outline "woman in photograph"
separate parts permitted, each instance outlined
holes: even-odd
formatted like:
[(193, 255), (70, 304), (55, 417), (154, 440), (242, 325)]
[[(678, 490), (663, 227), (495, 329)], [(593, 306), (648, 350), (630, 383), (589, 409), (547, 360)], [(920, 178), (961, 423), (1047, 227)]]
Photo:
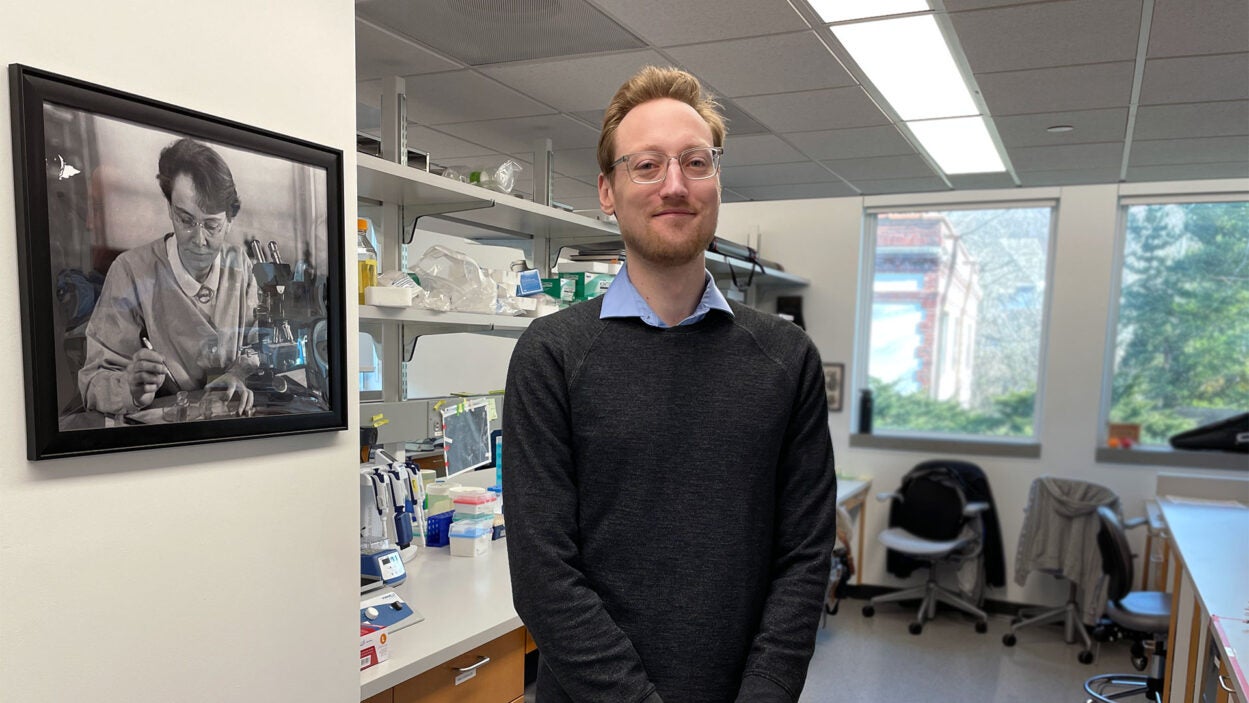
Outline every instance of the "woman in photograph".
[(250, 412), (254, 399), (244, 380), (258, 367), (257, 357), (246, 345), (252, 340), (258, 289), (242, 242), (230, 239), (231, 225), (241, 206), (231, 171), (218, 153), (202, 143), (184, 137), (161, 150), (157, 179), (166, 203), (173, 230), (149, 243), (123, 252), (109, 268), (100, 297), (86, 329), (86, 361), (77, 378), (85, 409), (110, 414), (125, 414), (148, 407), (160, 396), (204, 389), (220, 391), (240, 415)]

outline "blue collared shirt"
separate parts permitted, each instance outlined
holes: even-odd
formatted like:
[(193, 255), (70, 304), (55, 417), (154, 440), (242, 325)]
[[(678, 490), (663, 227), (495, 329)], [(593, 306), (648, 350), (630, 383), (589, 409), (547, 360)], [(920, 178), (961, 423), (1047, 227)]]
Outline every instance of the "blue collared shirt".
[[(631, 282), (627, 273), (627, 266), (623, 265), (603, 297), (600, 319), (637, 317), (652, 327), (665, 328), (669, 327), (651, 308)], [(703, 294), (693, 313), (680, 322), (678, 326), (690, 325), (700, 322), (712, 309), (724, 311), (732, 317), (733, 313), (726, 299), (715, 285), (709, 272), (705, 272), (705, 286)]]

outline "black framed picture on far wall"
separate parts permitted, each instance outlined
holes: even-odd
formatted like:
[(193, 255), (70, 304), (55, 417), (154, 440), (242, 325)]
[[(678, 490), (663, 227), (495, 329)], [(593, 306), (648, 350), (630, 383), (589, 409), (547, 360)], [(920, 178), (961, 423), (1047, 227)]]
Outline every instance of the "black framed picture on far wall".
[(10, 65), (28, 457), (33, 460), (117, 451), (346, 429), (343, 151), (25, 66)]
[(844, 363), (838, 362), (823, 363), (827, 402), (829, 412), (841, 412), (843, 408)]

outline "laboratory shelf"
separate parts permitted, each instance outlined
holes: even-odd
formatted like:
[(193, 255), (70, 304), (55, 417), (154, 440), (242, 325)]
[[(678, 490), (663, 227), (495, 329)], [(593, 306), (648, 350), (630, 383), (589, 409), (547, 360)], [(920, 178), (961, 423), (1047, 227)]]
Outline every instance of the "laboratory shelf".
[[(481, 231), (474, 233), (454, 232), (458, 236), (474, 239), (498, 239), (499, 235), (520, 239), (545, 238), (555, 241), (583, 240), (619, 237), (618, 226), (472, 185), (458, 182), (440, 176), (364, 154), (357, 154), (357, 197), (381, 202), (403, 204), (405, 218), (431, 216)], [(422, 224), (422, 228), (438, 231), (437, 227)]]
[(414, 307), (391, 307), (362, 305), (358, 307), (360, 322), (376, 322), (403, 323), (407, 330), (420, 334), (438, 334), (468, 332), (490, 332), (503, 335), (518, 335), (528, 327), (533, 318), (479, 313), (455, 312), (443, 312)]
[(717, 279), (729, 277), (735, 273), (739, 282), (744, 284), (750, 278), (752, 285), (763, 287), (801, 287), (809, 284), (808, 279), (770, 267), (753, 265), (754, 274), (751, 280), (752, 263), (746, 261), (726, 256), (720, 253), (708, 251), (705, 255), (707, 270)]

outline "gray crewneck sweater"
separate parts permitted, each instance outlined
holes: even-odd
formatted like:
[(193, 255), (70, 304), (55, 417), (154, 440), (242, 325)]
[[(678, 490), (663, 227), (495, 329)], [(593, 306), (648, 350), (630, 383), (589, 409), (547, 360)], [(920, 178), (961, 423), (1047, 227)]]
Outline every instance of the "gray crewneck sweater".
[(541, 651), (537, 702), (704, 703), (796, 701), (803, 687), (827, 582), (835, 525), (835, 475), (819, 354), (803, 331), (789, 322), (734, 304), (734, 317), (715, 310), (699, 323), (661, 330), (636, 319), (599, 319), (601, 298), (534, 321), (518, 342), (509, 367), (504, 425), (504, 489), (514, 604)]

